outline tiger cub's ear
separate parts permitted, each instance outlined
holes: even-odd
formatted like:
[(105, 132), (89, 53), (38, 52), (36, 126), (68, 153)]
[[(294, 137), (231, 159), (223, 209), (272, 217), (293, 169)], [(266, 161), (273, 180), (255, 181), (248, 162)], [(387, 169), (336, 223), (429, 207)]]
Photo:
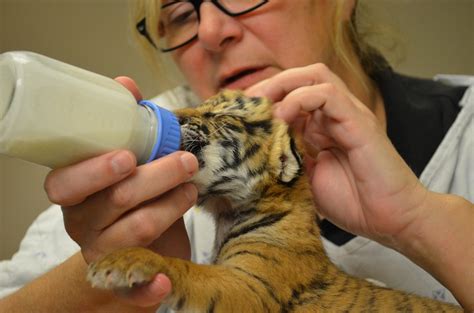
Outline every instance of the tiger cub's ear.
[(285, 126), (276, 131), (271, 154), (271, 162), (274, 166), (276, 172), (275, 175), (280, 183), (286, 184), (290, 184), (302, 174), (302, 159), (294, 139), (288, 133), (288, 128)]
[(279, 161), (280, 159), (280, 172), (278, 176), (280, 182), (287, 184), (291, 184), (295, 179), (301, 175), (302, 171), (302, 160), (301, 156), (297, 150), (294, 139), (288, 136), (288, 143), (283, 152), (280, 156)]

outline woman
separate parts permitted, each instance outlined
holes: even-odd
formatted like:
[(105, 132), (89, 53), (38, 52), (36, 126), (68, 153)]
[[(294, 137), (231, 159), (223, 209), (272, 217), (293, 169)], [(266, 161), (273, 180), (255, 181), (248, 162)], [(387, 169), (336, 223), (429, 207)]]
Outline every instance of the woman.
[[(473, 205), (474, 195), (468, 186), (443, 189), (429, 173), (425, 175), (428, 185), (440, 193), (431, 192), (417, 179), (431, 158), (436, 159), (434, 152), (456, 117), (468, 115), (464, 130), (472, 126), (472, 98), (463, 101), (464, 108), (458, 113), (457, 104), (469, 90), (438, 85), (400, 77), (389, 70), (380, 55), (360, 41), (354, 28), (356, 1), (303, 0), (299, 1), (273, 0), (257, 1), (138, 1), (137, 22), (148, 50), (163, 49), (169, 52), (195, 94), (204, 100), (222, 88), (245, 89), (247, 94), (270, 97), (275, 103), (275, 115), (284, 119), (302, 132), (309, 146), (319, 152), (307, 166), (321, 216), (327, 219), (321, 224), (329, 253), (336, 263), (344, 264), (338, 257), (338, 244), (359, 239), (337, 228), (334, 224), (352, 233), (370, 238), (400, 252), (429, 272), (450, 290), (467, 310), (474, 310), (474, 300), (467, 295), (474, 285), (472, 275), (473, 251), (469, 248), (470, 224), (474, 217)], [(53, 312), (95, 311), (136, 312), (134, 305), (145, 307), (143, 311), (153, 312), (172, 287), (165, 275), (158, 275), (152, 284), (123, 297), (131, 306), (125, 307), (110, 295), (90, 288), (84, 281), (86, 265), (106, 252), (123, 246), (140, 245), (164, 254), (190, 258), (190, 250), (182, 216), (196, 200), (196, 187), (185, 183), (197, 170), (197, 161), (190, 153), (178, 152), (137, 168), (133, 155), (126, 151), (116, 151), (87, 161), (51, 172), (44, 184), (51, 201), (62, 206), (66, 228), (70, 236), (80, 245), (81, 251), (53, 270), (0, 302), (0, 308), (10, 312), (44, 311)], [(442, 97), (433, 97), (427, 93), (416, 94), (419, 101), (437, 103), (438, 98), (448, 99), (448, 120), (437, 140), (430, 140), (431, 148), (416, 146), (423, 158), (408, 150), (403, 160), (400, 155), (411, 136), (404, 133), (404, 112), (391, 106), (397, 93), (394, 84), (401, 88), (406, 84), (441, 91)], [(460, 151), (449, 181), (458, 181), (462, 167), (473, 162)], [(118, 78), (122, 83), (140, 99), (138, 89), (129, 78)], [(460, 131), (456, 136), (465, 150), (472, 142)], [(368, 243), (376, 255), (391, 256), (375, 243)], [(404, 276), (403, 261), (395, 261), (402, 266), (395, 275)], [(397, 146), (398, 152), (387, 137), (387, 132)], [(161, 7), (161, 19), (154, 13)], [(462, 197), (448, 193), (457, 191)], [(362, 268), (371, 266), (361, 263)]]

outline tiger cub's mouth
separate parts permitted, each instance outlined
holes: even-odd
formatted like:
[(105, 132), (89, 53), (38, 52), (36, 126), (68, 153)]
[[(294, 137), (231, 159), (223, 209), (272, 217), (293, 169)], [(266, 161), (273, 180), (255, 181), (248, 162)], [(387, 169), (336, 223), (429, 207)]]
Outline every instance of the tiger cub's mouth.
[(209, 145), (209, 142), (205, 133), (205, 131), (191, 124), (181, 123), (181, 145), (180, 149), (191, 153), (195, 155), (198, 160), (199, 164), (199, 168), (203, 168), (205, 165), (205, 161), (203, 158), (202, 151), (205, 146)]

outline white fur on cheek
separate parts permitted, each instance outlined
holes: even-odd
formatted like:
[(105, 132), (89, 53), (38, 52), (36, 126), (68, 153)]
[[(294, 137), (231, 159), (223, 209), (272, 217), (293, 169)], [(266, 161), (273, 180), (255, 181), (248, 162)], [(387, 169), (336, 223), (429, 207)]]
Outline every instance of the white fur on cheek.
[[(216, 196), (223, 196), (229, 200), (235, 205), (252, 199), (255, 192), (255, 186), (260, 182), (261, 176), (251, 177), (246, 162), (243, 162), (240, 166), (234, 167), (227, 166), (225, 160), (231, 163), (233, 151), (214, 142), (212, 142), (201, 150), (201, 157), (205, 164), (191, 180), (196, 186), (200, 195), (207, 195), (210, 191)], [(227, 181), (221, 181), (225, 177), (230, 179)], [(212, 190), (208, 189), (212, 186)]]
[(197, 187), (199, 192), (202, 193), (206, 192), (208, 187), (212, 184), (215, 178), (215, 174), (214, 171), (225, 166), (221, 155), (226, 151), (223, 151), (223, 147), (214, 144), (210, 144), (203, 148), (201, 152), (201, 158), (204, 160), (205, 164), (203, 168), (199, 170), (197, 174), (193, 177), (192, 181)]

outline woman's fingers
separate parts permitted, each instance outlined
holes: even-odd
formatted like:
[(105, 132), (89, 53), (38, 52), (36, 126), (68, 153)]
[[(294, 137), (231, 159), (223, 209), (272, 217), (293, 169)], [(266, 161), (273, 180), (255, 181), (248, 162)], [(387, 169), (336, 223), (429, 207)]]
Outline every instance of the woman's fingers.
[(319, 63), (303, 67), (286, 70), (270, 78), (260, 82), (252, 86), (245, 91), (246, 94), (250, 96), (265, 96), (274, 102), (278, 102), (284, 99), (291, 92), (302, 87), (315, 85), (323, 83), (331, 83), (345, 88), (345, 85), (341, 79), (331, 72), (327, 66), (321, 63)]
[[(101, 185), (91, 190), (88, 186), (87, 178), (79, 184), (74, 179), (60, 188), (67, 190), (72, 189), (88, 198), (75, 206), (62, 206), (66, 228), (71, 237), (78, 242), (87, 243), (93, 242), (97, 236), (104, 237), (101, 233), (111, 225), (121, 218), (123, 219), (128, 217), (127, 222), (132, 216), (135, 221), (137, 216), (147, 217), (147, 210), (142, 208), (148, 201), (167, 203), (161, 199), (155, 199), (188, 180), (198, 170), (198, 163), (194, 155), (187, 152), (179, 151), (148, 164), (138, 167), (133, 174), (110, 186)], [(176, 197), (183, 201), (190, 198), (195, 202), (195, 187), (191, 186), (181, 187), (181, 194)], [(189, 208), (191, 204), (185, 204), (185, 208), (177, 204), (183, 210), (179, 211), (181, 215)], [(73, 173), (67, 172), (71, 178), (73, 174), (81, 175), (81, 172)], [(129, 211), (137, 209), (134, 215)], [(102, 240), (106, 241), (111, 239), (106, 237)], [(60, 177), (63, 181), (68, 179)], [(88, 193), (92, 190), (96, 193)], [(139, 236), (133, 233), (133, 237)], [(96, 192), (95, 189), (100, 189)]]
[(403, 211), (417, 206), (424, 198), (426, 193), (415, 188), (421, 186), (413, 173), (397, 152), (388, 138), (384, 129), (370, 109), (352, 94), (343, 81), (323, 65), (318, 64), (284, 71), (246, 90), (249, 96), (266, 96), (275, 102), (274, 115), (293, 125), (302, 123), (298, 120), (302, 113), (311, 116), (305, 121), (303, 136), (308, 146), (320, 151), (314, 164), (310, 164), (313, 191), (324, 214), (346, 228), (363, 234), (394, 233), (408, 223), (402, 220)]
[(321, 110), (327, 116), (339, 122), (343, 122), (349, 117), (353, 110), (353, 107), (347, 107), (347, 103), (348, 99), (342, 94), (337, 92), (336, 87), (330, 83), (317, 84), (319, 85), (301, 87), (289, 93), (280, 103), (277, 110), (275, 111), (275, 115), (287, 121), (291, 122), (299, 115), (301, 111), (311, 113), (317, 110)]
[(195, 202), (197, 198), (197, 190), (195, 186), (191, 184), (183, 184), (161, 196), (154, 201), (150, 201), (143, 205), (138, 210), (132, 210), (103, 231), (100, 238), (97, 242), (97, 246), (101, 246), (101, 242), (112, 245), (116, 247), (139, 246), (148, 246), (183, 215)]
[[(196, 200), (196, 188), (190, 184), (175, 188), (191, 178), (198, 169), (198, 162), (194, 155), (187, 152), (179, 151), (148, 164), (136, 168), (133, 154), (126, 151), (119, 151), (82, 162), (75, 165), (53, 171), (48, 177), (45, 186), (51, 200), (62, 205), (66, 228), (70, 236), (82, 245), (88, 245), (93, 250), (101, 250), (108, 245), (116, 248), (119, 243), (115, 242), (111, 237), (104, 236), (103, 231), (120, 219), (120, 223), (110, 228), (121, 233), (119, 238), (131, 237), (134, 245), (156, 238), (185, 212)], [(150, 221), (157, 222), (155, 232), (149, 235), (151, 226), (146, 228)], [(163, 218), (157, 221), (156, 212), (163, 214)], [(126, 233), (130, 228), (136, 229), (136, 233)], [(96, 251), (91, 251), (92, 255), (96, 255)], [(155, 211), (155, 207), (162, 208)]]
[(357, 106), (346, 93), (340, 90), (334, 85), (330, 83), (324, 83), (313, 86), (302, 87), (293, 91), (284, 98), (278, 105), (278, 107), (274, 114), (279, 117), (290, 123), (294, 121), (302, 111), (311, 114), (312, 118), (307, 122), (306, 127), (305, 136), (307, 139), (308, 131), (312, 129), (318, 130), (319, 134), (331, 138), (345, 149), (349, 150), (364, 145), (376, 135), (383, 131), (378, 125), (376, 118), (368, 109)]
[[(154, 201), (150, 201), (136, 209), (129, 212), (121, 217), (108, 227), (100, 231), (96, 231), (91, 229), (82, 230), (85, 238), (82, 238), (83, 254), (86, 261), (91, 262), (101, 255), (121, 247), (138, 246), (148, 246), (151, 244), (180, 219), (183, 215), (195, 202), (197, 198), (197, 190), (195, 186), (191, 184), (183, 184), (161, 196)], [(176, 238), (169, 238), (171, 242), (182, 244), (182, 242)], [(179, 231), (184, 231), (184, 228), (178, 228)], [(184, 240), (188, 239), (179, 234)], [(179, 255), (184, 251), (178, 251)], [(165, 254), (169, 254), (168, 250)]]
[[(96, 230), (100, 230), (106, 228), (121, 216), (131, 209), (146, 201), (152, 200), (158, 196), (163, 194), (190, 179), (198, 169), (198, 162), (194, 155), (187, 152), (179, 151), (152, 162), (138, 167), (134, 174), (119, 182), (103, 191), (92, 196), (88, 200), (87, 212), (78, 212), (78, 214), (88, 213), (88, 220), (94, 223), (88, 226)], [(66, 209), (69, 211), (74, 211), (74, 207)]]
[(133, 173), (136, 167), (136, 160), (133, 154), (127, 151), (114, 151), (67, 167), (54, 170), (49, 173), (45, 181), (44, 187), (51, 202), (65, 206), (71, 206), (82, 202), (89, 196), (123, 179)]
[(328, 69), (324, 64), (315, 64), (309, 66), (287, 70), (247, 89), (246, 93), (251, 96), (264, 96), (270, 98), (277, 106), (274, 113), (276, 117), (281, 118), (289, 123), (293, 123), (298, 116), (303, 112), (312, 113), (318, 110), (322, 111), (324, 115), (338, 123), (338, 127), (345, 126), (346, 122), (350, 124), (373, 115), (368, 108), (349, 92), (346, 86), (342, 80)]
[(143, 286), (135, 287), (125, 293), (123, 292), (117, 294), (126, 302), (132, 305), (142, 307), (149, 307), (157, 305), (161, 303), (164, 299), (171, 291), (172, 287), (171, 282), (167, 276), (163, 274), (159, 274), (155, 276), (152, 282)]

